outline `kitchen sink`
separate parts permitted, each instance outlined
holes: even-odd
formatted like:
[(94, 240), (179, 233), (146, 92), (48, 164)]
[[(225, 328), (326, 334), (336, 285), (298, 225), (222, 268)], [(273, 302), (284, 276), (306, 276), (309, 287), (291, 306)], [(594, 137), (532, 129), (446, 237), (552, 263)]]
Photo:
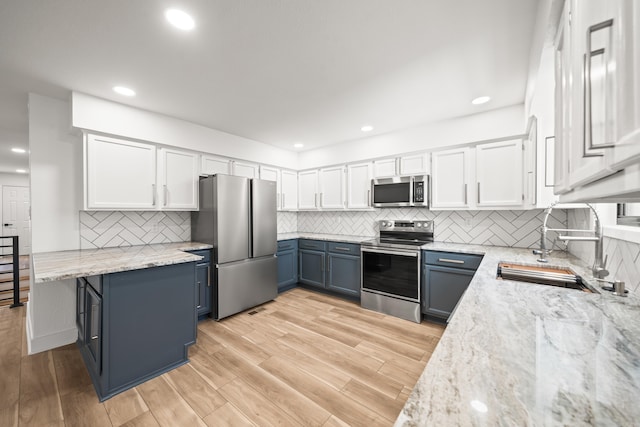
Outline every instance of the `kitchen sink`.
[(498, 265), (497, 277), (502, 279), (519, 281), (523, 282), (574, 289), (589, 293), (599, 293), (585, 284), (581, 277), (566, 267), (543, 266), (522, 264), (509, 262), (500, 262)]

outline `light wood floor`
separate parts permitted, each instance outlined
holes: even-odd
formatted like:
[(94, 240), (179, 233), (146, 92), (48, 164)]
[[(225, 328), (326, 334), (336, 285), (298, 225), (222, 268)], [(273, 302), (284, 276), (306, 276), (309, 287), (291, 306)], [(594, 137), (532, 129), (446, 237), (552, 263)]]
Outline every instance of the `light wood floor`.
[(189, 349), (190, 363), (103, 402), (99, 403), (77, 348), (73, 345), (30, 356), (26, 356), (25, 323), (25, 308), (0, 308), (0, 426), (241, 426), (245, 425), (392, 426), (444, 330), (442, 326), (424, 322), (420, 325), (362, 309), (354, 303), (297, 288), (258, 308), (257, 313), (245, 312), (219, 322), (208, 320), (199, 323), (197, 344)]

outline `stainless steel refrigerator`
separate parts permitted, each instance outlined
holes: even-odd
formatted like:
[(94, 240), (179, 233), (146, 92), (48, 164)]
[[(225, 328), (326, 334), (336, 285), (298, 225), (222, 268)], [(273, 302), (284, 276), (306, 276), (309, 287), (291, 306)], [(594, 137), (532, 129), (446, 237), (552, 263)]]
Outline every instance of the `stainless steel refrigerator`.
[(199, 211), (192, 213), (192, 240), (212, 244), (214, 265), (212, 281), (214, 285), (213, 300), (213, 317), (218, 320), (271, 300), (277, 296), (277, 260), (275, 256), (277, 249), (276, 198), (276, 182), (219, 174), (200, 178), (199, 185), (200, 196), (199, 203)]

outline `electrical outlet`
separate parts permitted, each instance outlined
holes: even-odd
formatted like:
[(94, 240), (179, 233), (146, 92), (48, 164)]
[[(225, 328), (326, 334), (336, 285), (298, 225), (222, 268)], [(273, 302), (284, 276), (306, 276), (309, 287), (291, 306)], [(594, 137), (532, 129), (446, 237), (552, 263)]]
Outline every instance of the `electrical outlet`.
[(158, 232), (159, 230), (159, 226), (158, 222), (154, 222), (152, 225), (152, 232)]
[(465, 221), (465, 226), (470, 228), (471, 227), (473, 226), (472, 222), (472, 218), (466, 218)]

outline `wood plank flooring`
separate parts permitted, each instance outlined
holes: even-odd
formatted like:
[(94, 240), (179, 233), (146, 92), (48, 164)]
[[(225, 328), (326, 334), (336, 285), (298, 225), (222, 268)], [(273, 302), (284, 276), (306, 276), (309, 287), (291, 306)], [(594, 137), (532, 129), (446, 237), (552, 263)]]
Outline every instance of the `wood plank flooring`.
[(443, 326), (425, 322), (418, 324), (362, 309), (355, 303), (299, 288), (277, 296), (277, 300), (219, 322), (208, 320), (199, 322), (197, 344), (189, 349), (190, 363), (103, 402), (99, 402), (75, 344), (31, 356), (26, 356), (25, 325), (25, 308), (0, 308), (0, 426), (353, 426), (392, 426), (443, 332)]

